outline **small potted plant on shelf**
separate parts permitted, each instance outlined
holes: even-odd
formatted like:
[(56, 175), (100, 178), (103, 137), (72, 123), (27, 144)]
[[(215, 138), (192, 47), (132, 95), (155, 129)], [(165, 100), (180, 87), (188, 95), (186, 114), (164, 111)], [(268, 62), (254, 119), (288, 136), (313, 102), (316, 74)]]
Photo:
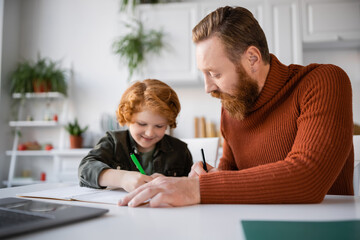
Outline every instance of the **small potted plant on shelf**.
[(10, 80), (10, 88), (11, 93), (19, 93), (24, 94), (30, 92), (51, 92), (49, 91), (59, 92), (67, 96), (67, 86), (65, 70), (61, 69), (58, 65), (58, 63), (48, 58), (42, 58), (39, 54), (37, 61), (33, 62), (28, 60), (19, 63), (16, 69), (12, 74)]
[(77, 119), (75, 118), (74, 122), (69, 122), (65, 127), (65, 128), (70, 135), (70, 148), (81, 148), (82, 146), (83, 139), (82, 135), (88, 128), (88, 126), (81, 128), (79, 124)]

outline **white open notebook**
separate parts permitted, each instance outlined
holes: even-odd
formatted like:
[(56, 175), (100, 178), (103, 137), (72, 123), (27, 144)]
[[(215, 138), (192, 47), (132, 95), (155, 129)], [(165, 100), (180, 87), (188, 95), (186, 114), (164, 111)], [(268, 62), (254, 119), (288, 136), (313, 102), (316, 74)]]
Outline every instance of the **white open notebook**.
[(81, 187), (78, 185), (69, 186), (58, 188), (52, 189), (39, 191), (20, 194), (17, 194), (18, 197), (35, 198), (49, 199), (60, 200), (75, 201), (79, 201), (95, 203), (101, 203), (117, 205), (118, 201), (124, 197), (128, 193), (122, 189), (96, 189)]

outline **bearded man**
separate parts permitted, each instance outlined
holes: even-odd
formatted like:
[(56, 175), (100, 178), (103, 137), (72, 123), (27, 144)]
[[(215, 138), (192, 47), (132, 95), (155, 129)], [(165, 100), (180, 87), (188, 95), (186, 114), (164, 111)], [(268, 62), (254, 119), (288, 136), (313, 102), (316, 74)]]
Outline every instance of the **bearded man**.
[(120, 205), (137, 206), (150, 198), (150, 206), (155, 207), (179, 206), (206, 203), (250, 204), (255, 203), (317, 203), (322, 201), (326, 194), (353, 195), (353, 171), (354, 165), (352, 103), (352, 91), (350, 81), (346, 73), (338, 67), (330, 64), (313, 64), (306, 66), (282, 64), (275, 56), (269, 53), (265, 35), (255, 18), (247, 9), (239, 7), (222, 7), (206, 16), (193, 30), (193, 40), (196, 45), (196, 57), (199, 70), (203, 73), (206, 92), (220, 99), (222, 104), (221, 131), (224, 138), (223, 153), (218, 168), (207, 165), (207, 173), (200, 162), (194, 164), (188, 178), (177, 178), (159, 177), (133, 191), (123, 199)]

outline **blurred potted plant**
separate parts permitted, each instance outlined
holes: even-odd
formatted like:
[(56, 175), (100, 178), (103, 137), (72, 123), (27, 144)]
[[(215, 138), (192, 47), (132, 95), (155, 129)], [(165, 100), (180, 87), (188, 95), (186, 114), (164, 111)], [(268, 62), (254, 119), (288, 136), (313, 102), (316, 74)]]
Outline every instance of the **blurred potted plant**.
[(23, 94), (27, 92), (33, 92), (32, 78), (33, 74), (33, 68), (32, 64), (28, 61), (24, 61), (24, 62), (18, 64), (17, 68), (12, 74), (10, 80), (10, 87), (11, 93), (19, 93)]
[(134, 20), (133, 22), (135, 25), (126, 24), (126, 27), (130, 28), (131, 32), (115, 41), (114, 40), (113, 47), (114, 53), (119, 55), (122, 60), (124, 60), (128, 67), (129, 71), (129, 80), (135, 71), (139, 69), (141, 65), (145, 60), (147, 55), (151, 53), (158, 54), (164, 45), (163, 38), (164, 34), (161, 30), (159, 31), (153, 30), (145, 31), (142, 22), (138, 20)]
[(64, 70), (59, 67), (57, 62), (55, 62), (48, 58), (41, 58), (39, 54), (37, 62), (28, 61), (24, 61), (18, 64), (17, 68), (12, 74), (10, 80), (11, 85), (10, 87), (11, 93), (19, 93), (24, 94), (28, 92), (47, 92), (51, 91), (55, 92), (59, 92), (67, 96), (67, 86), (65, 70)]
[[(125, 11), (129, 5), (130, 7), (131, 5), (132, 10), (133, 9), (139, 4), (145, 3), (146, 4), (155, 4), (160, 2), (159, 0), (122, 0), (121, 2), (120, 9), (121, 11)], [(163, 1), (161, 2), (166, 2), (167, 1)]]
[(88, 128), (88, 126), (81, 128), (79, 124), (77, 119), (75, 118), (74, 122), (69, 122), (65, 127), (70, 136), (70, 148), (81, 148), (82, 146), (83, 139), (82, 135)]

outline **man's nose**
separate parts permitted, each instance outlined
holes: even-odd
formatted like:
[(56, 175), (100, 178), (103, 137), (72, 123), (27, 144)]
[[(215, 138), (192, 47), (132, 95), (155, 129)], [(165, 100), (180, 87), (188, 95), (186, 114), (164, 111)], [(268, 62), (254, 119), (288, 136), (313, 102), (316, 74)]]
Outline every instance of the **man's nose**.
[(208, 76), (204, 76), (205, 88), (206, 93), (210, 93), (218, 89), (217, 88), (217, 87), (213, 80), (209, 77)]

